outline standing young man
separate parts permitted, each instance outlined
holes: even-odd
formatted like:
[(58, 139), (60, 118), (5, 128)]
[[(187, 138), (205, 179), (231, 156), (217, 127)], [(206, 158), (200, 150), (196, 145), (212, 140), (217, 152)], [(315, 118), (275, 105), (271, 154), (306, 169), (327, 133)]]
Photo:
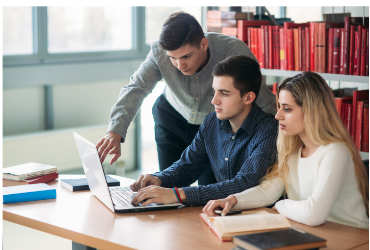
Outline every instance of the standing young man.
[[(132, 190), (139, 191), (132, 201), (136, 204), (146, 200), (142, 205), (146, 205), (153, 202), (162, 203), (169, 203), (182, 202), (188, 205), (202, 205), (217, 197), (226, 197), (236, 190), (244, 190), (258, 185), (260, 179), (265, 175), (268, 168), (276, 162), (276, 141), (278, 130), (278, 124), (273, 115), (263, 112), (255, 102), (259, 92), (262, 78), (259, 65), (255, 60), (246, 56), (232, 56), (222, 61), (214, 67), (213, 85), (214, 93), (212, 101), (215, 111), (206, 116), (197, 134), (189, 147), (185, 149), (179, 160), (166, 170), (149, 175), (141, 175), (137, 181), (130, 186)], [(187, 187), (192, 183), (196, 181), (207, 168), (211, 168), (217, 180), (214, 184)], [(179, 199), (176, 195), (174, 187), (183, 187), (178, 189)]]
[[(246, 55), (256, 60), (249, 48), (241, 40), (220, 34), (214, 33), (204, 33), (200, 25), (194, 17), (184, 12), (178, 12), (170, 15), (164, 24), (158, 42), (154, 43), (146, 59), (130, 79), (130, 84), (123, 87), (116, 103), (111, 112), (108, 133), (97, 144), (98, 151), (102, 162), (108, 154), (114, 155), (109, 164), (116, 161), (121, 155), (120, 143), (124, 142), (128, 127), (138, 111), (144, 99), (153, 89), (158, 81), (164, 79), (167, 84), (163, 93), (157, 100), (153, 107), (153, 115), (155, 123), (155, 136), (157, 147), (160, 170), (166, 169), (179, 159), (182, 153), (191, 143), (206, 115), (215, 110), (211, 104), (212, 96), (212, 69), (216, 64), (229, 56), (236, 55)], [(269, 89), (263, 79), (259, 97), (256, 102), (267, 113), (275, 114), (276, 110), (275, 97)], [(216, 181), (211, 169), (207, 169), (199, 180), (199, 184), (208, 184)]]

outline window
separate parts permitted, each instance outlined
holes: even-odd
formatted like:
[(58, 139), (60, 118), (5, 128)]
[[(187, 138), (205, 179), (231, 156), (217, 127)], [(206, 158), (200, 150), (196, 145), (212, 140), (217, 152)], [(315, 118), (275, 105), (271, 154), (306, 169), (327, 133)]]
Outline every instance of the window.
[(10, 55), (29, 54), (33, 54), (33, 30), (32, 11), (32, 7), (3, 7), (3, 55)]
[(150, 44), (158, 40), (163, 24), (170, 14), (179, 11), (183, 11), (192, 15), (197, 19), (200, 24), (201, 22), (201, 7), (188, 7), (184, 6), (180, 7), (158, 7), (153, 6), (153, 7), (145, 7), (146, 13), (146, 21), (145, 26), (146, 44)]
[(132, 7), (48, 7), (48, 53), (73, 52), (99, 51), (118, 50), (129, 50), (133, 48), (132, 39)]

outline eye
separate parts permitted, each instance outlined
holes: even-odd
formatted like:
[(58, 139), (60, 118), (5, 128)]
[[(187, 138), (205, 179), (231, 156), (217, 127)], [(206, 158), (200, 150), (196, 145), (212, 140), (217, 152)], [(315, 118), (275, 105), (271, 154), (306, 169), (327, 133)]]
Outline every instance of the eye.
[(285, 108), (284, 111), (287, 112), (291, 111), (291, 109)]
[(229, 95), (223, 92), (222, 93), (223, 96), (227, 96)]

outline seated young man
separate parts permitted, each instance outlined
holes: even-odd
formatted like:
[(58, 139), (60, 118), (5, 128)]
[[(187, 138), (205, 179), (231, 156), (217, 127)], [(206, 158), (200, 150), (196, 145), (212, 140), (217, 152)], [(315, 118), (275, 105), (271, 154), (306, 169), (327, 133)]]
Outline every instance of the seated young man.
[[(216, 111), (208, 114), (201, 125), (197, 134), (188, 148), (182, 153), (181, 158), (170, 167), (162, 171), (152, 174), (141, 175), (137, 181), (130, 186), (133, 191), (139, 191), (131, 202), (137, 204), (145, 200), (141, 205), (146, 205), (154, 202), (159, 203), (173, 203), (181, 201), (186, 205), (205, 205), (209, 200), (224, 198), (231, 194), (237, 193), (258, 185), (261, 178), (265, 175), (268, 168), (275, 163), (277, 154), (276, 143), (278, 128), (278, 124), (273, 115), (263, 112), (255, 102), (258, 95), (262, 79), (259, 64), (255, 59), (242, 55), (229, 57), (215, 65), (212, 75), (214, 76), (212, 87), (214, 91), (212, 102)], [(188, 186), (196, 181), (210, 165), (218, 182), (203, 186)], [(180, 196), (178, 200), (175, 187), (179, 187), (178, 191)]]

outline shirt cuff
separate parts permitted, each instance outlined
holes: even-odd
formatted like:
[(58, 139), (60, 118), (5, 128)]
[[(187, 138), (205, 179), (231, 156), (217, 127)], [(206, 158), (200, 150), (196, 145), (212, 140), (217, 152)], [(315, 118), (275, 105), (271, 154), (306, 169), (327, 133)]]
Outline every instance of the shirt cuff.
[(121, 140), (120, 143), (123, 143), (125, 140), (127, 132), (128, 127), (121, 123), (112, 121), (109, 124), (108, 128), (107, 133), (109, 132), (113, 132), (121, 136)]
[(200, 203), (200, 199), (199, 195), (197, 191), (197, 187), (182, 187), (183, 190), (186, 196), (186, 201), (185, 205), (188, 206), (196, 205)]
[(168, 185), (170, 184), (167, 180), (164, 175), (160, 172), (157, 172), (150, 175), (158, 177), (161, 181), (161, 187), (162, 187), (173, 188)]

